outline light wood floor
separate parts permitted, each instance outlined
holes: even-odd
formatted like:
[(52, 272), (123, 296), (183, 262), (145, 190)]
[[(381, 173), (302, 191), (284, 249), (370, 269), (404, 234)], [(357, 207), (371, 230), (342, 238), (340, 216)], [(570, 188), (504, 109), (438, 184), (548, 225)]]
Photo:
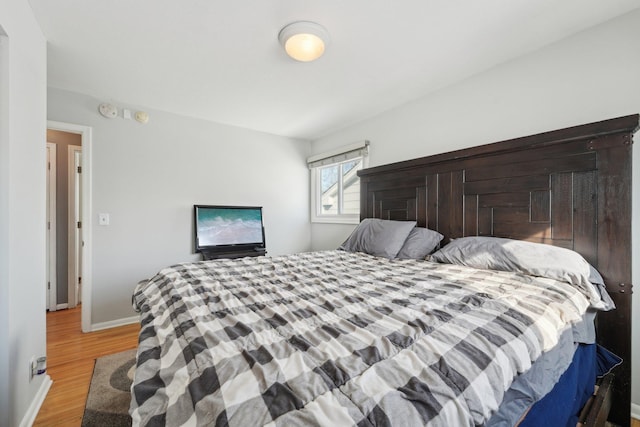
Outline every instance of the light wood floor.
[[(33, 426), (62, 426), (69, 427), (80, 426), (96, 357), (136, 348), (139, 329), (139, 324), (129, 325), (86, 334), (81, 333), (81, 315), (80, 307), (47, 313), (47, 369), (53, 383)], [(640, 427), (640, 420), (632, 419), (632, 427)]]
[(136, 348), (139, 329), (139, 324), (134, 324), (85, 334), (81, 332), (81, 311), (79, 305), (77, 308), (47, 313), (47, 369), (53, 383), (33, 426), (80, 426), (96, 357)]

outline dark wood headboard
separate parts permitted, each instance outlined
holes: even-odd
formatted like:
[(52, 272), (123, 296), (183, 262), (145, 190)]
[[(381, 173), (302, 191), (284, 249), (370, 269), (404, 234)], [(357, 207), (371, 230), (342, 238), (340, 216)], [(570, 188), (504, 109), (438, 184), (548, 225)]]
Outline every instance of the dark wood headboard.
[(451, 238), (476, 235), (504, 237), (545, 243), (572, 249), (580, 253), (599, 270), (617, 307), (614, 311), (601, 314), (597, 317), (598, 342), (623, 358), (625, 362), (617, 369), (611, 420), (624, 426), (630, 423), (631, 381), (631, 194), (632, 137), (639, 125), (639, 115), (632, 115), (421, 158), (366, 169), (359, 172), (361, 180), (361, 218), (375, 218), (399, 220), (416, 220), (418, 225), (438, 231), (445, 236), (445, 243)]

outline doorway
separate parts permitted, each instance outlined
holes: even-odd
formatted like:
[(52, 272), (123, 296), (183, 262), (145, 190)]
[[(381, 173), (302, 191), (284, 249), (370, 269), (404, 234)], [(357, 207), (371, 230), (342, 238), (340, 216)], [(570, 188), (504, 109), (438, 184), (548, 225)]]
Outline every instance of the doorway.
[(81, 149), (81, 138), (79, 134), (47, 129), (48, 166), (48, 196), (47, 211), (49, 219), (47, 230), (50, 236), (48, 250), (50, 278), (48, 282), (50, 304), (49, 311), (75, 307), (76, 303), (75, 294), (75, 270), (79, 260), (76, 253), (68, 249), (75, 246), (75, 223), (74, 219), (75, 184), (76, 176), (73, 172), (75, 159), (67, 154), (73, 150)]
[[(62, 137), (73, 137), (78, 143), (68, 143), (62, 151), (62, 145), (58, 145), (58, 183), (62, 180), (67, 198), (62, 208), (59, 203), (57, 208), (58, 212), (64, 211), (64, 215), (59, 215), (59, 223), (64, 222), (65, 227), (64, 240), (59, 232), (58, 241), (65, 240), (65, 245), (59, 243), (57, 247), (58, 258), (64, 253), (64, 262), (58, 259), (57, 263), (58, 269), (63, 268), (66, 274), (64, 281), (58, 281), (58, 295), (65, 295), (66, 307), (72, 307), (81, 303), (81, 328), (83, 332), (91, 332), (91, 184), (91, 127), (55, 121), (48, 121), (47, 130), (47, 140)], [(65, 172), (61, 174), (60, 162), (66, 165)], [(61, 307), (59, 299), (57, 307)], [(60, 193), (60, 184), (57, 189)]]

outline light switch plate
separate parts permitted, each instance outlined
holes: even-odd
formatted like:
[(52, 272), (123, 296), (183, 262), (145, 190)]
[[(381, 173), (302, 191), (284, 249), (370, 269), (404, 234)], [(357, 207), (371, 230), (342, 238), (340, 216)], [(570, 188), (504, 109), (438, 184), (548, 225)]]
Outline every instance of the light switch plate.
[(99, 222), (98, 220), (99, 225), (104, 226), (106, 226), (110, 224), (110, 215), (107, 213), (100, 213), (99, 216)]

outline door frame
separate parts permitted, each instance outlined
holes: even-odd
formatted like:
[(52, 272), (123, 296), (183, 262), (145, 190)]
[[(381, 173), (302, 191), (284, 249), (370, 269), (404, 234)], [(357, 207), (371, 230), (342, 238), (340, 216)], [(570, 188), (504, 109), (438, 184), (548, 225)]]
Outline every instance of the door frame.
[(47, 239), (47, 254), (46, 277), (47, 282), (46, 293), (47, 309), (50, 311), (57, 311), (57, 224), (56, 220), (57, 192), (57, 146), (55, 143), (47, 142), (47, 162), (46, 166), (47, 186), (47, 201), (46, 209), (47, 215)]
[[(76, 169), (76, 154), (82, 155), (82, 146), (72, 145), (68, 145), (67, 153), (68, 185), (68, 240), (67, 264), (68, 270), (68, 308), (76, 307), (78, 303), (78, 290), (82, 276), (78, 264), (81, 266), (82, 252), (82, 244), (77, 245), (78, 239), (77, 233), (82, 238), (82, 194), (79, 195), (80, 207), (76, 203), (76, 193), (78, 186), (81, 192), (82, 172), (78, 173)], [(80, 215), (76, 220), (75, 212), (78, 207)], [(80, 159), (80, 168), (82, 163), (82, 159)], [(78, 220), (81, 225), (78, 227)]]
[(82, 251), (82, 297), (83, 303), (81, 306), (81, 327), (83, 332), (91, 332), (92, 328), (91, 318), (92, 298), (92, 193), (92, 177), (91, 173), (92, 159), (92, 128), (87, 126), (49, 120), (47, 123), (47, 128), (53, 130), (57, 130), (81, 135), (82, 157), (82, 172), (81, 177), (82, 197), (81, 214), (83, 230), (82, 236), (83, 240)]

